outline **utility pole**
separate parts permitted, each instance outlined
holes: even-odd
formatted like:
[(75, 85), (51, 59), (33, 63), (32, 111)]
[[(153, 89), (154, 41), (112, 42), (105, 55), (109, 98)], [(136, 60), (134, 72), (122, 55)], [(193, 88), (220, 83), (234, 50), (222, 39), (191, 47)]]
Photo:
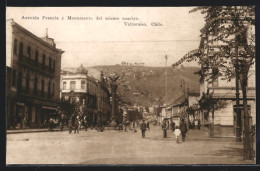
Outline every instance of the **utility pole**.
[(235, 53), (236, 57), (235, 66), (235, 70), (236, 78), (235, 76), (236, 92), (236, 111), (235, 109), (236, 115), (236, 140), (237, 142), (241, 142), (242, 141), (241, 134), (241, 115), (239, 103), (239, 82), (238, 65), (238, 43), (236, 40), (235, 45)]
[(185, 116), (185, 102), (186, 98), (185, 91), (185, 82), (182, 78), (181, 82), (181, 86), (183, 90), (183, 98), (184, 102), (183, 105), (184, 103), (183, 110), (183, 116)]
[(165, 95), (165, 103), (167, 107), (167, 60), (168, 58), (167, 53), (165, 57), (166, 61), (166, 73), (165, 86), (166, 87), (165, 92), (166, 90)]

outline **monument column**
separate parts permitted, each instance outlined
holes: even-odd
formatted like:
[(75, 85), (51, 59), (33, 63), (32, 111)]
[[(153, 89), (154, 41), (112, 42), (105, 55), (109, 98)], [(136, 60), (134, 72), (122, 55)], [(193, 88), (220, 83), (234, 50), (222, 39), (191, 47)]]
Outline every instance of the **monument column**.
[(110, 87), (111, 86), (112, 103), (111, 106), (112, 104), (111, 117), (110, 116), (111, 121), (109, 125), (108, 124), (108, 129), (115, 129), (117, 128), (116, 117), (117, 108), (116, 95), (118, 84), (117, 86), (116, 80), (120, 77), (118, 76), (113, 76), (115, 77), (110, 78), (112, 77), (108, 77), (111, 79)]
[(112, 101), (112, 105), (111, 118), (112, 122), (111, 120), (111, 124), (116, 125), (116, 105), (117, 107), (116, 102), (116, 93), (118, 85), (115, 83), (111, 83), (111, 87)]

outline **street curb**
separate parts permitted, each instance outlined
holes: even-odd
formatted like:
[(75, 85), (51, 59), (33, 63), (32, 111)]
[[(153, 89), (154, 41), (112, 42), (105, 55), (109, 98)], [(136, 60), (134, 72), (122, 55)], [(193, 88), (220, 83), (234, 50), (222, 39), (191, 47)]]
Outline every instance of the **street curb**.
[[(51, 132), (47, 129), (42, 129), (44, 130), (8, 130), (7, 129), (6, 134), (14, 134), (25, 133), (29, 133), (44, 132)], [(53, 132), (61, 132), (69, 130), (70, 129), (65, 128), (67, 129), (63, 129), (63, 131), (62, 131), (59, 129), (54, 129)]]

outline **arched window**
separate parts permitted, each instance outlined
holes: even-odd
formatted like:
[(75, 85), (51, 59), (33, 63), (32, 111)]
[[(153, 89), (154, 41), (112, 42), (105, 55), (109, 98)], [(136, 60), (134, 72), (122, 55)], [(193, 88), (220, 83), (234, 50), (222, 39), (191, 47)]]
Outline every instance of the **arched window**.
[(55, 59), (53, 62), (53, 69), (55, 73)]
[(44, 69), (45, 65), (45, 54), (43, 54), (42, 59), (42, 66)]
[(50, 95), (51, 89), (50, 91), (51, 87), (51, 84), (52, 83), (48, 82), (48, 96), (50, 96)]
[(22, 88), (22, 72), (19, 72), (18, 75), (17, 88), (18, 93), (21, 92)]
[(30, 77), (28, 73), (26, 76), (26, 93), (29, 93), (30, 84), (29, 86), (30, 82)]
[(53, 89), (52, 94), (54, 96), (55, 84), (53, 82), (53, 86), (52, 91)]
[(27, 53), (29, 60), (31, 57), (31, 47), (29, 45), (27, 48)]
[(19, 47), (19, 53), (18, 56), (19, 54), (19, 59), (22, 59), (23, 57), (23, 42), (20, 42)]
[(38, 79), (35, 75), (34, 82), (34, 94), (37, 95), (37, 87)]
[(39, 53), (37, 49), (35, 52), (35, 64), (38, 65), (38, 57)]
[(41, 83), (41, 95), (44, 96), (44, 80), (42, 80)]
[(14, 47), (13, 52), (16, 56), (17, 52), (17, 39), (15, 39), (14, 42)]
[(52, 60), (50, 56), (49, 58), (49, 69), (51, 69), (52, 64)]

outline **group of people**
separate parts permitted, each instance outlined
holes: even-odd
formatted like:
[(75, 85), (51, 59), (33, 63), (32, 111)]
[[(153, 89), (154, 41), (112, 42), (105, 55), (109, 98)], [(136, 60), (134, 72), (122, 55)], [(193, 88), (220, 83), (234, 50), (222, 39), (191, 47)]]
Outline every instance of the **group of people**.
[[(171, 119), (170, 122), (165, 119), (166, 120), (163, 120), (161, 127), (163, 131), (163, 138), (167, 138), (167, 131), (169, 128), (174, 132), (175, 138), (177, 143), (179, 143), (180, 134), (182, 137), (182, 142), (185, 142), (186, 134), (188, 131), (188, 126), (184, 119), (181, 119), (180, 125), (179, 126), (175, 126), (175, 121), (174, 123)], [(140, 127), (142, 134), (142, 138), (145, 138), (145, 134), (146, 130), (149, 130), (150, 132), (149, 122), (145, 123), (145, 120), (142, 120), (142, 124), (141, 122)]]
[[(69, 118), (68, 124), (69, 132), (70, 134), (74, 129), (74, 133), (79, 133), (80, 128), (84, 128), (85, 131), (87, 131), (88, 127), (87, 116), (81, 116), (74, 114)], [(102, 120), (99, 119), (96, 124), (96, 130), (99, 132), (103, 132), (104, 130), (104, 125), (102, 121)]]

